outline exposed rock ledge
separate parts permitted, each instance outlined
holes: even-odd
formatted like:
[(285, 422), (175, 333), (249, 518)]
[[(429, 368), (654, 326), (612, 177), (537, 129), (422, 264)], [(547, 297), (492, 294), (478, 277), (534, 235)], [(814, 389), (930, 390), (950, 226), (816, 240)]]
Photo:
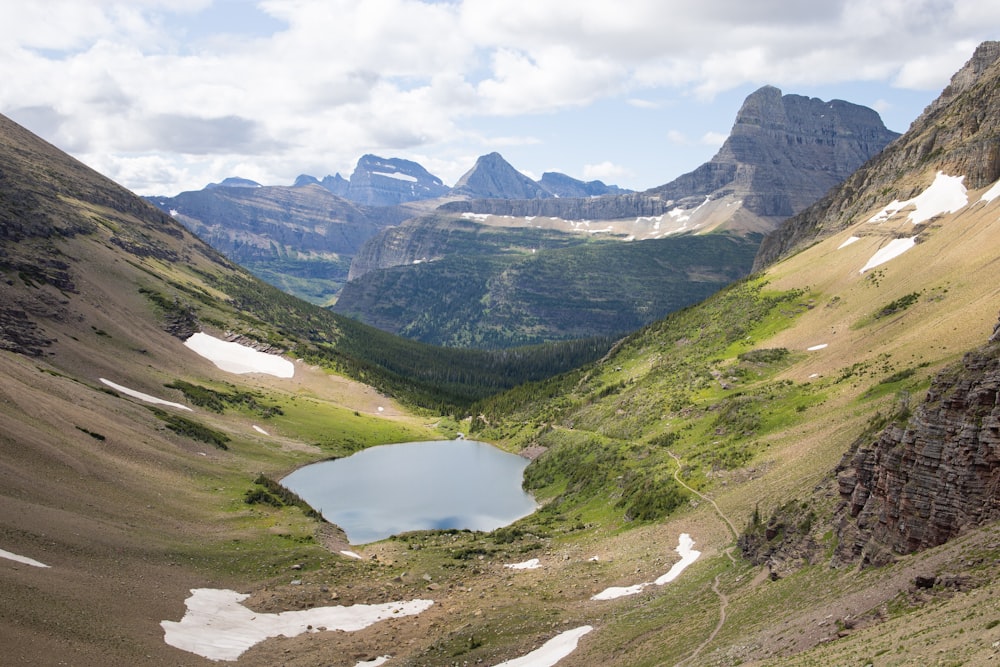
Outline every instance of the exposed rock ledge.
[(846, 456), (836, 472), (842, 504), (837, 559), (875, 565), (890, 562), (894, 557), (941, 544), (968, 529), (1000, 518), (1000, 345), (995, 334), (987, 345), (967, 354), (961, 363), (941, 372), (934, 380), (924, 400), (905, 425), (888, 425), (875, 442), (861, 444)]

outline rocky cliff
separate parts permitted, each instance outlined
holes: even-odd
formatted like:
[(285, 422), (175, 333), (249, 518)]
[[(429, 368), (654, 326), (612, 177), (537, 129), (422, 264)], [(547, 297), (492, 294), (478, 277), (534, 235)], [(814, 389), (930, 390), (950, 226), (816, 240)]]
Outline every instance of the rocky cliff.
[(882, 565), (897, 556), (938, 545), (968, 529), (1000, 518), (1000, 345), (995, 334), (987, 346), (967, 354), (959, 365), (941, 372), (934, 380), (923, 402), (908, 420), (892, 423), (873, 441), (861, 441), (844, 459), (836, 473), (842, 502), (840, 513), (838, 560)]
[[(708, 199), (728, 198), (732, 204), (728, 220), (713, 220), (711, 228), (758, 232), (774, 230), (782, 221), (806, 208), (900, 135), (886, 129), (875, 110), (838, 100), (826, 101), (797, 95), (784, 95), (776, 87), (766, 86), (748, 96), (737, 115), (729, 137), (712, 160), (666, 184), (637, 194), (586, 193), (578, 188), (566, 191), (572, 198), (550, 188), (560, 198), (546, 199), (532, 193), (518, 197), (509, 187), (504, 201), (483, 200), (448, 203), (446, 210), (498, 215), (559, 217), (565, 219), (619, 219), (638, 216), (659, 216), (674, 208), (694, 209)], [(467, 192), (468, 196), (495, 197)]]
[(927, 186), (937, 169), (949, 174), (965, 176), (964, 186), (971, 189), (984, 187), (1000, 178), (1000, 117), (988, 112), (1000, 105), (1000, 42), (986, 42), (978, 47), (971, 59), (952, 79), (950, 84), (911, 126), (904, 139), (894, 142), (860, 168), (837, 188), (798, 215), (786, 221), (763, 242), (753, 269), (758, 271), (781, 258), (835, 233), (866, 212), (875, 210), (895, 200), (906, 201)]
[(866, 107), (839, 100), (826, 101), (797, 95), (784, 95), (774, 86), (765, 86), (748, 96), (738, 113), (730, 135), (715, 156), (701, 167), (667, 184), (647, 191), (664, 199), (695, 203), (707, 196), (716, 197), (731, 193), (741, 197), (744, 207), (762, 217), (782, 219), (800, 211), (823, 195), (899, 135), (886, 129), (877, 113)]
[(674, 208), (673, 204), (657, 197), (639, 193), (631, 193), (622, 195), (576, 198), (517, 199), (479, 199), (449, 202), (440, 206), (439, 210), (449, 212), (501, 215), (520, 217), (536, 216), (572, 219), (604, 220), (646, 216), (660, 216)]

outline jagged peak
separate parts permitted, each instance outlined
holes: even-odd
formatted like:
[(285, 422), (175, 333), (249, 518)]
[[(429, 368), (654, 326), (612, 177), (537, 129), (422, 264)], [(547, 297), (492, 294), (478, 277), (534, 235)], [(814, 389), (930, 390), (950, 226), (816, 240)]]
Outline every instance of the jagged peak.
[(928, 105), (924, 111), (910, 126), (915, 128), (929, 116), (947, 105), (958, 96), (973, 86), (988, 69), (1000, 59), (1000, 41), (985, 41), (978, 46), (970, 58), (951, 78), (949, 83), (938, 97)]

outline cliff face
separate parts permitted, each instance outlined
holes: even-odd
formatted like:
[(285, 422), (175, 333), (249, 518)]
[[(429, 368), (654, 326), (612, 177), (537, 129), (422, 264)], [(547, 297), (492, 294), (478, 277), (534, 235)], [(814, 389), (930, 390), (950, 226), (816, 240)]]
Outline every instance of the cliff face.
[(922, 404), (904, 426), (895, 423), (886, 428), (876, 440), (847, 453), (836, 475), (842, 500), (837, 559), (878, 565), (891, 561), (895, 556), (942, 544), (965, 529), (1000, 518), (1000, 344), (992, 340), (987, 346), (967, 354), (959, 366), (938, 374)]
[(964, 185), (971, 189), (984, 187), (1000, 178), (1000, 117), (989, 111), (1000, 106), (1000, 42), (986, 42), (977, 48), (973, 56), (952, 79), (950, 84), (911, 126), (907, 133), (865, 164), (833, 191), (799, 214), (785, 222), (762, 243), (754, 268), (758, 271), (781, 258), (835, 233), (866, 212), (878, 209), (894, 200), (905, 201), (926, 187), (938, 169), (952, 175), (965, 175)]
[(824, 101), (797, 95), (784, 95), (774, 86), (765, 86), (747, 97), (738, 114), (729, 137), (711, 161), (665, 185), (648, 191), (666, 200), (682, 200), (733, 193), (742, 197), (744, 207), (763, 217), (781, 218), (793, 215), (818, 199), (899, 135), (886, 129), (877, 113), (869, 108), (838, 100)]
[[(693, 209), (709, 198), (733, 197), (742, 205), (731, 209), (735, 212), (744, 208), (762, 221), (751, 231), (772, 231), (780, 222), (816, 201), (899, 135), (886, 129), (875, 110), (838, 100), (827, 101), (795, 95), (784, 95), (776, 87), (766, 86), (747, 97), (739, 112), (729, 137), (712, 160), (662, 186), (634, 194), (607, 193), (595, 198), (568, 191), (552, 200), (532, 192), (519, 193), (512, 184), (504, 186), (506, 200), (479, 200), (447, 203), (445, 210), (500, 215), (557, 217), (567, 219), (618, 219), (636, 216), (657, 216), (677, 207)], [(475, 198), (496, 197), (500, 186), (478, 186), (476, 192), (462, 190), (460, 182), (455, 191)], [(744, 231), (737, 221), (713, 226)]]

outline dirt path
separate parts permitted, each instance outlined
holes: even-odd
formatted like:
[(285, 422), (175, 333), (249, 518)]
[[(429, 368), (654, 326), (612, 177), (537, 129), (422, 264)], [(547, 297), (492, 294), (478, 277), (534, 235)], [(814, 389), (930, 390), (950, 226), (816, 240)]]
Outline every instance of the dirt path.
[[(722, 629), (726, 621), (726, 614), (729, 601), (725, 593), (720, 590), (719, 585), (721, 574), (714, 577), (712, 589), (719, 599), (719, 619), (714, 629), (702, 643), (685, 659), (677, 663), (678, 666), (689, 664), (700, 654), (703, 649), (711, 643)], [(738, 534), (733, 523), (721, 510), (713, 499), (701, 493), (688, 485), (680, 479), (681, 458), (671, 452), (667, 453), (677, 462), (677, 468), (674, 473), (674, 479), (682, 486), (700, 498), (711, 504), (716, 513), (728, 527), (735, 542)], [(736, 547), (733, 543), (724, 552), (734, 566), (736, 562), (733, 552)]]
[[(705, 501), (711, 504), (715, 511), (728, 527), (732, 535), (734, 540), (738, 538), (738, 532), (730, 520), (721, 510), (713, 499), (701, 493), (688, 485), (680, 479), (681, 462), (681, 458), (671, 452), (667, 453), (674, 459), (677, 464), (677, 469), (674, 473), (674, 479), (682, 486)], [(730, 558), (733, 558), (730, 552)]]

